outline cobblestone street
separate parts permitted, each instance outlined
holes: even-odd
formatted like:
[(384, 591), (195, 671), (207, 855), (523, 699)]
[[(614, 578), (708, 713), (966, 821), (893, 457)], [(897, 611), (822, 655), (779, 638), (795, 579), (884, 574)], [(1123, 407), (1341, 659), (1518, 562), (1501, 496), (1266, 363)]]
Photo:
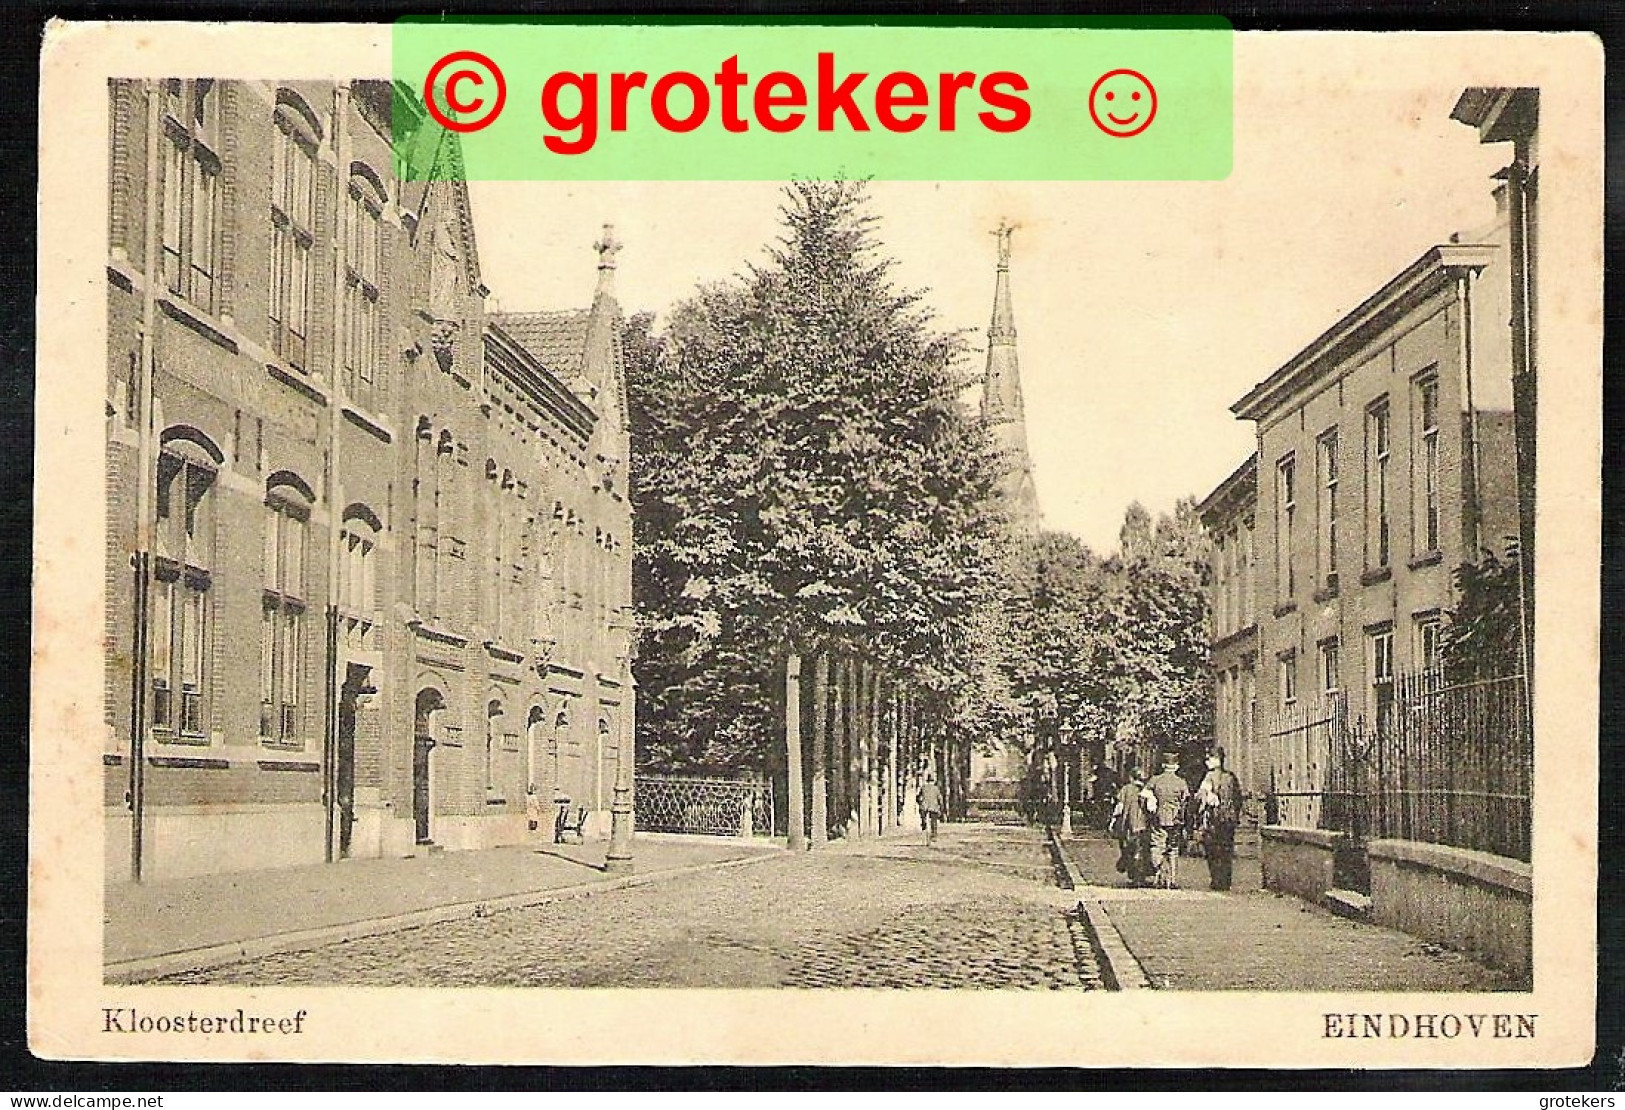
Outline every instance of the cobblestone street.
[(919, 834), (830, 848), (541, 905), (262, 958), (162, 979), (169, 983), (458, 986), (696, 987), (1099, 988), (1102, 980), (1087, 928), (1075, 915), (1076, 896), (1058, 888), (1041, 830), (987, 825), (948, 825), (933, 847), (924, 847)]

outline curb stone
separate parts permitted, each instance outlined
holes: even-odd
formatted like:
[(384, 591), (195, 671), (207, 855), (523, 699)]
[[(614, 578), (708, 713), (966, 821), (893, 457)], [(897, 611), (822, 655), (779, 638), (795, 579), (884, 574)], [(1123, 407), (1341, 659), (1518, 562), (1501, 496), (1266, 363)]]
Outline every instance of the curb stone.
[(180, 973), (206, 970), (248, 960), (460, 920), (485, 918), (497, 913), (652, 884), (671, 878), (722, 870), (785, 856), (784, 849), (762, 850), (742, 858), (693, 865), (482, 900), (458, 902), (415, 911), (217, 944), (160, 955), (104, 964), (103, 981), (107, 985), (128, 984)]
[(1153, 989), (1154, 985), (1142, 965), (1129, 948), (1100, 900), (1088, 892), (1095, 886), (1088, 882), (1064, 848), (1054, 827), (1046, 827), (1049, 845), (1068, 888), (1079, 892), (1078, 910), (1085, 918), (1095, 938), (1101, 959), (1102, 971), (1110, 987), (1120, 990)]

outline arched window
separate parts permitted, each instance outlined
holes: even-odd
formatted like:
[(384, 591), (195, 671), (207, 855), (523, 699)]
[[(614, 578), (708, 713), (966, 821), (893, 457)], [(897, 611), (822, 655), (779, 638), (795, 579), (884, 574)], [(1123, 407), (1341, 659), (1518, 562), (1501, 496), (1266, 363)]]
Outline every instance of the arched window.
[(380, 218), (386, 199), (377, 175), (360, 162), (352, 166), (344, 218), (344, 241), (346, 280), (344, 295), (345, 357), (345, 388), (352, 400), (368, 409), (382, 408), (384, 384), (381, 379), (379, 294), (381, 285), (382, 256)]
[(209, 644), (214, 533), (212, 494), (222, 456), (212, 442), (192, 429), (171, 429), (161, 437), (155, 508), (155, 549), (151, 637), (152, 727), (170, 739), (202, 743), (207, 737), (206, 697), (211, 660)]
[(313, 497), (307, 484), (289, 472), (278, 472), (267, 482), (262, 587), (262, 689), (260, 733), (263, 743), (290, 748), (303, 748), (300, 713), (307, 594), (305, 545)]
[(167, 288), (208, 312), (215, 312), (215, 277), (219, 254), (220, 160), (217, 152), (219, 144), (219, 94), (214, 81), (169, 79), (164, 82), (164, 158), (162, 192), (162, 269)]
[(271, 217), (273, 237), (270, 265), (269, 333), (272, 348), (297, 370), (306, 370), (315, 200), (315, 154), (320, 141), (320, 125), (304, 101), (287, 89), (279, 91), (273, 140)]
[(374, 646), (374, 627), (378, 605), (376, 582), (377, 551), (381, 525), (377, 517), (366, 506), (357, 504), (346, 509), (341, 533), (339, 602), (346, 639), (358, 650), (371, 650)]

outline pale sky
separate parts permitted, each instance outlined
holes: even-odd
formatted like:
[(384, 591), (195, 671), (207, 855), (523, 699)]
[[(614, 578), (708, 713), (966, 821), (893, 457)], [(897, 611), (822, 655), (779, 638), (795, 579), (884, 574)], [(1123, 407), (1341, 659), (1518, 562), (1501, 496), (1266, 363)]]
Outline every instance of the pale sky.
[[(1020, 225), (1013, 242), (1012, 283), (1030, 446), (1045, 526), (1073, 532), (1098, 551), (1113, 551), (1125, 506), (1136, 498), (1154, 512), (1168, 511), (1181, 495), (1204, 496), (1252, 451), (1253, 426), (1233, 418), (1228, 406), (1433, 244), (1493, 218), (1490, 175), (1511, 157), (1508, 146), (1480, 146), (1475, 131), (1448, 118), (1463, 85), (1495, 83), (1473, 69), (1472, 54), (1374, 35), (1357, 51), (1332, 40), (1249, 35), (1236, 39), (1235, 170), (1225, 182), (877, 183), (871, 189), (880, 232), (902, 284), (925, 289), (943, 327), (985, 329), (993, 300), (994, 228), (1002, 216)], [(624, 311), (664, 310), (702, 283), (735, 274), (777, 234), (778, 184), (753, 182), (474, 183), (471, 192), (484, 280), (504, 310), (585, 306), (591, 299), (598, 227), (612, 221), (625, 248), (619, 255), (618, 292)]]

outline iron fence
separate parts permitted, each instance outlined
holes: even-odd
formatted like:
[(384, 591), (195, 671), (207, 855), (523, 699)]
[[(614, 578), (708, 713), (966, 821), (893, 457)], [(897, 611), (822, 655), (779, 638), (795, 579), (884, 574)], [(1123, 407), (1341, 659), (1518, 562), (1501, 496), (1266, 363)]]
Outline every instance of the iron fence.
[(1528, 724), (1525, 681), (1522, 675), (1448, 685), (1437, 671), (1397, 677), (1371, 720), (1350, 715), (1341, 696), (1330, 697), (1320, 707), (1282, 712), (1269, 736), (1275, 819), (1280, 824), (1345, 832), (1358, 841), (1379, 838), (1407, 839), (1480, 851), (1527, 861), (1530, 857), (1533, 745)]
[(1372, 835), (1445, 844), (1529, 861), (1530, 852), (1533, 745), (1528, 725), (1525, 682), (1521, 675), (1444, 686), (1436, 674), (1399, 677), (1393, 704), (1379, 719), (1369, 743), (1375, 753), (1366, 760), (1378, 769), (1370, 793)]
[(1346, 714), (1343, 699), (1333, 696), (1319, 703), (1304, 701), (1285, 708), (1278, 714), (1268, 738), (1271, 802), (1274, 811), (1266, 815), (1269, 822), (1299, 828), (1320, 828), (1327, 786), (1327, 770), (1335, 735), (1342, 730)]
[(770, 835), (774, 827), (774, 804), (771, 785), (766, 779), (730, 779), (640, 774), (635, 778), (634, 801), (636, 828), (647, 831), (690, 833), (725, 836)]

